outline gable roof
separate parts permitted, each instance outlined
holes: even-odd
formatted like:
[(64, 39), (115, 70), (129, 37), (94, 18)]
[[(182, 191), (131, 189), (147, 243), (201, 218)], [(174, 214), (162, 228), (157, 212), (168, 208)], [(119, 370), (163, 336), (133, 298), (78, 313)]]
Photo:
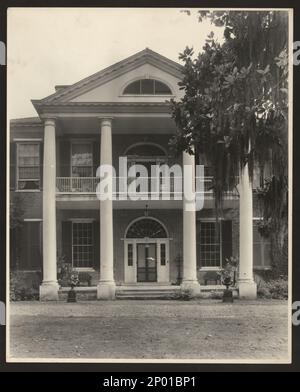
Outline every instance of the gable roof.
[(129, 71), (147, 63), (165, 71), (172, 75), (181, 79), (182, 75), (183, 66), (147, 48), (139, 52), (102, 70), (71, 85), (67, 86), (60, 86), (55, 93), (39, 101), (41, 103), (53, 103), (72, 99), (88, 91), (93, 88), (97, 87)]

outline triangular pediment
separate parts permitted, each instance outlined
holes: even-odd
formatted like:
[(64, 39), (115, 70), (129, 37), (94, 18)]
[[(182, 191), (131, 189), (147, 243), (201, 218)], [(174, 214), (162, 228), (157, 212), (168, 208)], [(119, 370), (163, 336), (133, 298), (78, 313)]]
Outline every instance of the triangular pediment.
[(138, 78), (147, 78), (156, 79), (163, 82), (169, 86), (174, 96), (181, 95), (178, 84), (182, 77), (182, 66), (175, 62), (147, 48), (146, 49), (84, 79), (70, 86), (58, 86), (57, 91), (53, 94), (40, 101), (40, 103), (50, 104), (62, 102), (119, 102), (122, 90), (127, 83)]

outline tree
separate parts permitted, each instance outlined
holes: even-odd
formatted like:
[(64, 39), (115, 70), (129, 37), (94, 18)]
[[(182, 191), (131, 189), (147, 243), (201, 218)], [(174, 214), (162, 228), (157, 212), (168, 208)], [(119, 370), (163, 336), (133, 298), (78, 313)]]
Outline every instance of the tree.
[(178, 132), (169, 142), (175, 152), (187, 151), (195, 154), (198, 160), (205, 155), (207, 163), (211, 168), (214, 181), (212, 186), (215, 196), (216, 217), (221, 209), (224, 193), (237, 185), (239, 176), (245, 165), (248, 165), (250, 180), (253, 181), (253, 173), (258, 170), (262, 178), (261, 188), (258, 193), (263, 220), (260, 227), (261, 234), (270, 237), (279, 257), (283, 257), (283, 250), (287, 239), (288, 143), (288, 14), (282, 11), (232, 11), (228, 12), (222, 11), (213, 12), (199, 11), (199, 21), (208, 17), (215, 25), (224, 27), (224, 44), (217, 43), (212, 32), (207, 38), (202, 52), (194, 59), (194, 49), (187, 47), (179, 57), (184, 62), (183, 79), (179, 87), (184, 90), (184, 97), (178, 102), (171, 100), (172, 115), (177, 125)]

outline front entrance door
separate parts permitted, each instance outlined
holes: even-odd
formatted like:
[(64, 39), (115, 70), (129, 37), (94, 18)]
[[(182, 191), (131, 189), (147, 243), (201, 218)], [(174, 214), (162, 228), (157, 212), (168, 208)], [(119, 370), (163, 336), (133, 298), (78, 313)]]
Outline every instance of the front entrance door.
[(137, 282), (157, 282), (157, 271), (156, 248), (156, 243), (138, 243), (137, 246)]

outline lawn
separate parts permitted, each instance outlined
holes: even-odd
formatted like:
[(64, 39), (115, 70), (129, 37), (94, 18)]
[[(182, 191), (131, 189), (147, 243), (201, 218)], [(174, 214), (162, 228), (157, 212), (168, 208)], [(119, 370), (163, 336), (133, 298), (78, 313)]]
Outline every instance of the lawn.
[(116, 359), (191, 359), (272, 360), (288, 361), (288, 310), (287, 301), (271, 300), (245, 301), (236, 300), (233, 304), (224, 304), (217, 300), (180, 301), (170, 300), (146, 300), (142, 301), (130, 300), (108, 301), (89, 301), (71, 304), (63, 303), (15, 302), (10, 305), (10, 356), (12, 360), (19, 358), (67, 358)]

